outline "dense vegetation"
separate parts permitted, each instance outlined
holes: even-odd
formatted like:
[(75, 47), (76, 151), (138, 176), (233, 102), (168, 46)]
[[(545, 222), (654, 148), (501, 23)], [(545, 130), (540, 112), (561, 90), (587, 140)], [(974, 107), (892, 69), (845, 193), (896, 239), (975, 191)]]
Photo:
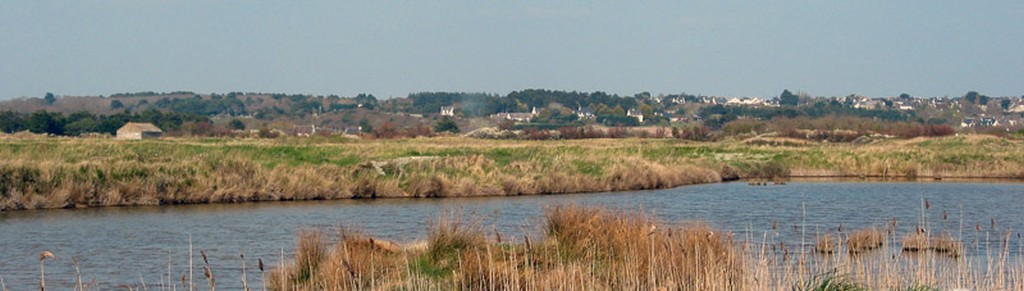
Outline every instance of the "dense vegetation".
[(905, 140), (876, 139), (859, 145), (820, 143), (784, 138), (756, 138), (740, 141), (697, 143), (677, 140), (611, 139), (552, 141), (499, 141), (449, 137), (425, 139), (368, 140), (331, 137), (263, 139), (211, 139), (189, 138), (134, 142), (105, 139), (46, 138), (15, 135), (0, 138), (0, 210), (128, 205), (360, 198), (489, 196), (592, 192), (664, 188), (695, 183), (707, 183), (742, 177), (754, 179), (783, 179), (791, 176), (1024, 178), (1024, 149), (1020, 143), (998, 138), (979, 136)]
[(195, 130), (200, 127), (210, 127), (210, 120), (207, 116), (194, 114), (151, 110), (135, 113), (124, 112), (111, 115), (98, 115), (83, 111), (67, 115), (57, 112), (49, 112), (40, 110), (30, 114), (25, 114), (8, 111), (0, 113), (0, 132), (9, 133), (24, 131), (47, 134), (76, 136), (87, 133), (97, 133), (114, 134), (116, 130), (128, 122), (147, 122), (152, 123), (165, 130), (175, 131), (183, 129)]
[(702, 108), (698, 115), (705, 120), (704, 124), (712, 128), (720, 129), (723, 124), (744, 117), (762, 120), (770, 120), (778, 118), (819, 117), (835, 116), (852, 117), (859, 117), (890, 122), (903, 122), (916, 119), (912, 112), (907, 112), (891, 110), (881, 110), (852, 108), (833, 102), (820, 101), (809, 107), (744, 107), (716, 105)]
[[(967, 242), (948, 233), (923, 230), (921, 225), (898, 225), (895, 221), (881, 228), (868, 228), (844, 232), (841, 221), (838, 231), (783, 227), (764, 230), (764, 236), (735, 233), (712, 228), (702, 222), (662, 221), (650, 213), (568, 205), (549, 207), (528, 229), (540, 229), (539, 234), (525, 233), (523, 237), (489, 230), (480, 218), (443, 215), (429, 225), (429, 234), (426, 240), (405, 245), (378, 239), (343, 226), (336, 236), (318, 229), (300, 232), (293, 257), (288, 264), (282, 264), (264, 274), (259, 283), (270, 290), (366, 290), (389, 289), (415, 290), (842, 290), (1024, 290), (1024, 260), (1011, 254), (1016, 239), (1007, 234), (997, 243)], [(805, 246), (785, 243), (816, 235), (819, 239), (813, 252)], [(974, 257), (962, 258), (961, 253), (967, 246), (979, 252)], [(975, 229), (984, 235), (999, 236), (995, 226), (989, 230)], [(918, 237), (924, 237), (924, 249), (910, 245)]]

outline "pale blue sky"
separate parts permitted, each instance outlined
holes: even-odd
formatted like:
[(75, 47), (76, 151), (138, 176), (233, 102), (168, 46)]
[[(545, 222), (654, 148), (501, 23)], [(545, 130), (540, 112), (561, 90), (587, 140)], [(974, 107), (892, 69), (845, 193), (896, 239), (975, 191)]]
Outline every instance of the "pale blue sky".
[(354, 95), (364, 91), (384, 98), (422, 91), (462, 91), (504, 93), (525, 88), (539, 88), (632, 94), (638, 92), (749, 96), (775, 96), (785, 88), (817, 95), (847, 95), (890, 96), (905, 92), (918, 96), (959, 96), (972, 89), (991, 96), (1024, 95), (1024, 0), (984, 1), (872, 1), (446, 1), (170, 1), (142, 0), (82, 1), (0, 0), (0, 99), (24, 96), (41, 96), (48, 91), (63, 95), (95, 95), (122, 92), (191, 90), (204, 93), (242, 91)]

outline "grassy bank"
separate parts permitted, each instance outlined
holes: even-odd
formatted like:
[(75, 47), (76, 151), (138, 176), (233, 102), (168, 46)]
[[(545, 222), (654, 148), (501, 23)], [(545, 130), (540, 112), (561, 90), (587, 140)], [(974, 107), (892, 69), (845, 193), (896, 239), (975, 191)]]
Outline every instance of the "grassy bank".
[(698, 143), (666, 139), (606, 139), (558, 141), (498, 141), (451, 137), (391, 140), (357, 140), (337, 138), (287, 139), (171, 139), (152, 141), (123, 141), (104, 139), (47, 138), (19, 138), (8, 136), (0, 139), (0, 210), (193, 203), (403, 197), (441, 197), (526, 195), (654, 189), (699, 183), (709, 183), (739, 177), (766, 179), (799, 176), (1024, 178), (1024, 147), (1019, 142), (979, 136), (905, 140), (884, 140), (864, 145), (817, 143), (772, 139)]
[[(508, 242), (498, 234), (490, 234), (476, 223), (443, 218), (433, 224), (426, 242), (402, 247), (343, 229), (334, 240), (330, 234), (313, 231), (301, 234), (291, 263), (268, 271), (265, 285), (272, 290), (655, 290), (940, 290), (964, 288), (971, 290), (1024, 290), (1024, 262), (1018, 257), (1010, 257), (1007, 247), (1013, 238), (1007, 234), (1002, 246), (995, 246), (980, 257), (964, 258), (944, 244), (933, 243), (928, 248), (909, 250), (904, 239), (903, 251), (891, 252), (889, 246), (898, 246), (902, 233), (894, 224), (883, 229), (841, 230), (819, 235), (815, 252), (806, 247), (781, 245), (766, 231), (763, 237), (734, 238), (733, 234), (713, 229), (699, 223), (663, 223), (642, 212), (614, 212), (603, 209), (563, 206), (547, 209), (542, 223), (543, 237), (532, 242), (529, 238)], [(962, 248), (963, 242), (934, 233), (935, 241)], [(911, 229), (907, 236), (922, 235)]]

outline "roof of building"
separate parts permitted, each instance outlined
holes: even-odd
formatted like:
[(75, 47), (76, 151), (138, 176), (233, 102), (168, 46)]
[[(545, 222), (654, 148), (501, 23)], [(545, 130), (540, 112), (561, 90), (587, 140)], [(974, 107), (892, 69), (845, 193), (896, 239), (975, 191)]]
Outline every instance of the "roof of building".
[(128, 122), (117, 131), (123, 130), (141, 132), (163, 132), (161, 129), (151, 123), (140, 123)]
[(595, 111), (589, 107), (579, 107), (577, 111), (577, 113), (579, 113), (591, 115), (595, 114)]

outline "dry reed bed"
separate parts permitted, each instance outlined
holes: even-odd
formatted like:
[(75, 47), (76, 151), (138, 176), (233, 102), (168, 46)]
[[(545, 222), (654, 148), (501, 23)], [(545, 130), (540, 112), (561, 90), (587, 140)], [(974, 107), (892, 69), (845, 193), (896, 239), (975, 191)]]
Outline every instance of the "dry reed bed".
[[(197, 203), (402, 197), (441, 197), (527, 195), (653, 189), (722, 181), (717, 171), (699, 167), (683, 158), (649, 159), (634, 151), (621, 149), (611, 142), (597, 142), (591, 148), (579, 143), (530, 143), (490, 147), (495, 144), (476, 145), (460, 139), (373, 141), (355, 143), (289, 144), (290, 140), (280, 142), (231, 140), (209, 144), (194, 140), (180, 140), (133, 142), (52, 138), (0, 143), (0, 153), (6, 157), (0, 164), (0, 210)], [(437, 157), (400, 164), (388, 162), (396, 158), (413, 156)], [(366, 167), (372, 160), (385, 164), (381, 174)]]
[[(0, 211), (25, 209), (263, 201), (401, 197), (443, 197), (525, 195), (655, 189), (738, 178), (778, 179), (790, 176), (951, 177), (1024, 177), (1024, 146), (1008, 140), (979, 137), (956, 137), (882, 142), (864, 146), (829, 144), (812, 144), (797, 146), (758, 146), (739, 142), (697, 143), (674, 140), (610, 139), (555, 141), (497, 141), (447, 137), (398, 140), (297, 139), (260, 140), (176, 139), (137, 142), (97, 139), (50, 138), (0, 139)], [(388, 162), (407, 157), (430, 157), (405, 163)], [(366, 167), (371, 161), (383, 165), (380, 171)]]
[(698, 224), (681, 227), (668, 227), (641, 213), (618, 213), (602, 209), (568, 206), (548, 209), (545, 214), (544, 237), (534, 242), (527, 238), (514, 243), (503, 241), (500, 236), (488, 237), (479, 224), (451, 218), (441, 219), (431, 227), (426, 249), (387, 250), (374, 247), (369, 238), (345, 230), (333, 247), (326, 246), (321, 234), (307, 232), (300, 236), (294, 263), (272, 272), (268, 285), (274, 290), (426, 289), (547, 290), (556, 289), (625, 290), (665, 288), (683, 290), (744, 290), (744, 264), (729, 235)]
[(885, 233), (876, 229), (856, 230), (848, 235), (833, 233), (827, 235), (832, 252), (827, 254), (811, 251), (801, 252), (798, 247), (780, 245), (767, 236), (734, 241), (732, 234), (712, 229), (701, 223), (675, 223), (670, 226), (643, 212), (569, 206), (547, 208), (541, 225), (543, 236), (536, 240), (528, 236), (512, 241), (497, 234), (489, 235), (479, 223), (448, 215), (433, 223), (425, 247), (395, 248), (358, 233), (342, 230), (336, 244), (329, 245), (322, 232), (302, 232), (292, 263), (268, 272), (268, 286), (273, 290), (344, 290), (363, 289), (446, 290), (459, 289), (482, 290), (781, 290), (920, 290), (966, 288), (972, 290), (1024, 290), (1024, 259), (1010, 256), (1007, 250), (1011, 237), (1006, 236), (1002, 245), (982, 258), (986, 265), (975, 259), (953, 258), (939, 252), (890, 252), (880, 246), (885, 241), (896, 242), (898, 233)]

